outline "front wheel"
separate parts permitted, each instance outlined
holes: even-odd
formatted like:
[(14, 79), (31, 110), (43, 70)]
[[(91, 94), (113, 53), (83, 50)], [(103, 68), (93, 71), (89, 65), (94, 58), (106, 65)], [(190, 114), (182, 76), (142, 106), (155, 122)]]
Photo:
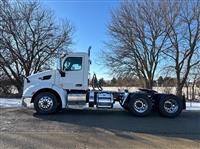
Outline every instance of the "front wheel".
[(132, 95), (130, 98), (130, 100), (128, 104), (129, 110), (133, 115), (139, 116), (141, 117), (149, 115), (152, 109), (152, 101), (146, 96), (148, 95), (142, 94), (134, 94), (136, 95)]
[(55, 95), (53, 93), (47, 92), (42, 92), (40, 93), (35, 97), (34, 102), (34, 107), (38, 114), (50, 114), (56, 112), (58, 105), (57, 99)]
[(178, 116), (181, 112), (183, 108), (183, 105), (181, 99), (176, 96), (172, 95), (168, 95), (161, 97), (159, 104), (159, 111), (162, 116), (169, 117), (174, 117)]

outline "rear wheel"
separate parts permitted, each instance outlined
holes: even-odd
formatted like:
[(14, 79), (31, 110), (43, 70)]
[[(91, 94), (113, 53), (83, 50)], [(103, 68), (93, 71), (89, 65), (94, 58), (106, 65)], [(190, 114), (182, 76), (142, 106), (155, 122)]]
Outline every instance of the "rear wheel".
[(181, 112), (183, 108), (183, 105), (181, 99), (176, 96), (172, 95), (168, 95), (161, 97), (159, 104), (159, 111), (162, 116), (170, 117), (174, 117), (178, 116)]
[(50, 114), (56, 112), (58, 109), (58, 104), (56, 96), (52, 93), (48, 92), (42, 92), (40, 93), (35, 97), (34, 102), (34, 108), (36, 109), (37, 113), (42, 114)]
[(149, 113), (150, 115), (150, 113), (152, 109), (152, 101), (146, 96), (148, 95), (142, 94), (136, 94), (132, 96), (131, 95), (130, 100), (128, 104), (128, 110), (134, 115), (143, 117), (141, 116), (147, 116)]

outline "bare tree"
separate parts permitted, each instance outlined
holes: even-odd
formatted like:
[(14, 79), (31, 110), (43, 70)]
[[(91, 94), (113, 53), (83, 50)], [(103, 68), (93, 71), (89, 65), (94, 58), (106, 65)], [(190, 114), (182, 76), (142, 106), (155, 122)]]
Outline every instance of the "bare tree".
[(199, 89), (200, 87), (200, 77), (199, 77), (196, 82), (196, 85)]
[(106, 44), (110, 50), (105, 54), (105, 61), (106, 63), (115, 75), (123, 77), (134, 77), (136, 76), (140, 79), (144, 81), (144, 86), (150, 89), (152, 88), (156, 70), (158, 66), (160, 59), (161, 52), (165, 47), (166, 35), (165, 26), (163, 22), (163, 19), (161, 6), (162, 2), (151, 0), (153, 1), (127, 1), (122, 3), (120, 7), (112, 12), (112, 20), (108, 27), (108, 32), (111, 40)]
[(194, 66), (189, 75), (190, 79), (191, 77), (192, 83), (192, 87), (191, 85), (192, 89), (192, 99), (194, 100), (196, 98), (196, 94), (195, 85), (197, 84), (198, 80), (198, 79), (200, 76), (200, 65), (196, 65), (195, 68)]
[(55, 21), (54, 16), (52, 11), (42, 8), (38, 1), (28, 1), (24, 2), (16, 1), (8, 1), (4, 0), (0, 2), (0, 63), (0, 67), (6, 75), (13, 83), (17, 88), (20, 93), (21, 93), (23, 85), (21, 75), (29, 76), (30, 74), (35, 73), (42, 70), (47, 68), (51, 63), (53, 58), (55, 58), (55, 54), (58, 50), (62, 48), (67, 50), (71, 42), (71, 37), (73, 29), (68, 20), (61, 24), (56, 24)]
[(167, 44), (170, 46), (164, 52), (167, 56), (169, 59), (168, 63), (170, 67), (174, 70), (177, 80), (177, 86), (176, 84), (177, 92), (176, 90), (177, 95), (181, 96), (182, 94), (182, 90), (190, 72), (193, 68), (194, 67), (200, 63), (199, 55), (200, 53), (199, 44), (200, 46), (200, 4), (198, 0), (196, 1), (165, 1), (165, 6), (163, 10), (163, 14), (165, 14), (164, 19), (167, 26), (167, 35), (168, 39)]

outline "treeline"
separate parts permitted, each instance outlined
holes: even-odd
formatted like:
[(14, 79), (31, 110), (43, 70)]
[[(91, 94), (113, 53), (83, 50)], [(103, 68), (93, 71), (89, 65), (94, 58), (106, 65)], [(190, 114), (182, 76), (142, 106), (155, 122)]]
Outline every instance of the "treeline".
[[(114, 77), (110, 80), (105, 80), (104, 78), (100, 78), (98, 81), (100, 85), (105, 87), (106, 86), (112, 86), (119, 87), (123, 86), (130, 87), (145, 87), (143, 81), (137, 78), (124, 78), (120, 77), (116, 78)], [(153, 81), (153, 87), (176, 87), (177, 83), (177, 82), (176, 78), (168, 77), (164, 77), (160, 76), (158, 79)], [(193, 84), (197, 87), (200, 88), (200, 79), (199, 77), (196, 81), (192, 82), (186, 82), (186, 85), (184, 86), (192, 86)]]

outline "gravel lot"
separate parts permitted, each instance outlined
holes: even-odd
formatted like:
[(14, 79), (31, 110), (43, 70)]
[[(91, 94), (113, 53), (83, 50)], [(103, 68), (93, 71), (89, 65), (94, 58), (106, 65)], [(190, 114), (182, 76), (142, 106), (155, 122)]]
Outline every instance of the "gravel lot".
[(13, 108), (0, 108), (0, 149), (15, 148), (43, 148), (41, 149), (50, 148), (92, 148), (90, 149), (99, 148), (124, 148), (122, 149), (131, 148), (200, 148), (200, 111), (184, 111), (179, 117), (171, 119), (161, 117), (156, 113), (144, 118), (140, 118), (132, 116), (127, 112), (120, 109), (110, 110), (77, 110), (69, 109), (53, 115), (49, 115), (45, 116), (37, 115), (33, 109)]

